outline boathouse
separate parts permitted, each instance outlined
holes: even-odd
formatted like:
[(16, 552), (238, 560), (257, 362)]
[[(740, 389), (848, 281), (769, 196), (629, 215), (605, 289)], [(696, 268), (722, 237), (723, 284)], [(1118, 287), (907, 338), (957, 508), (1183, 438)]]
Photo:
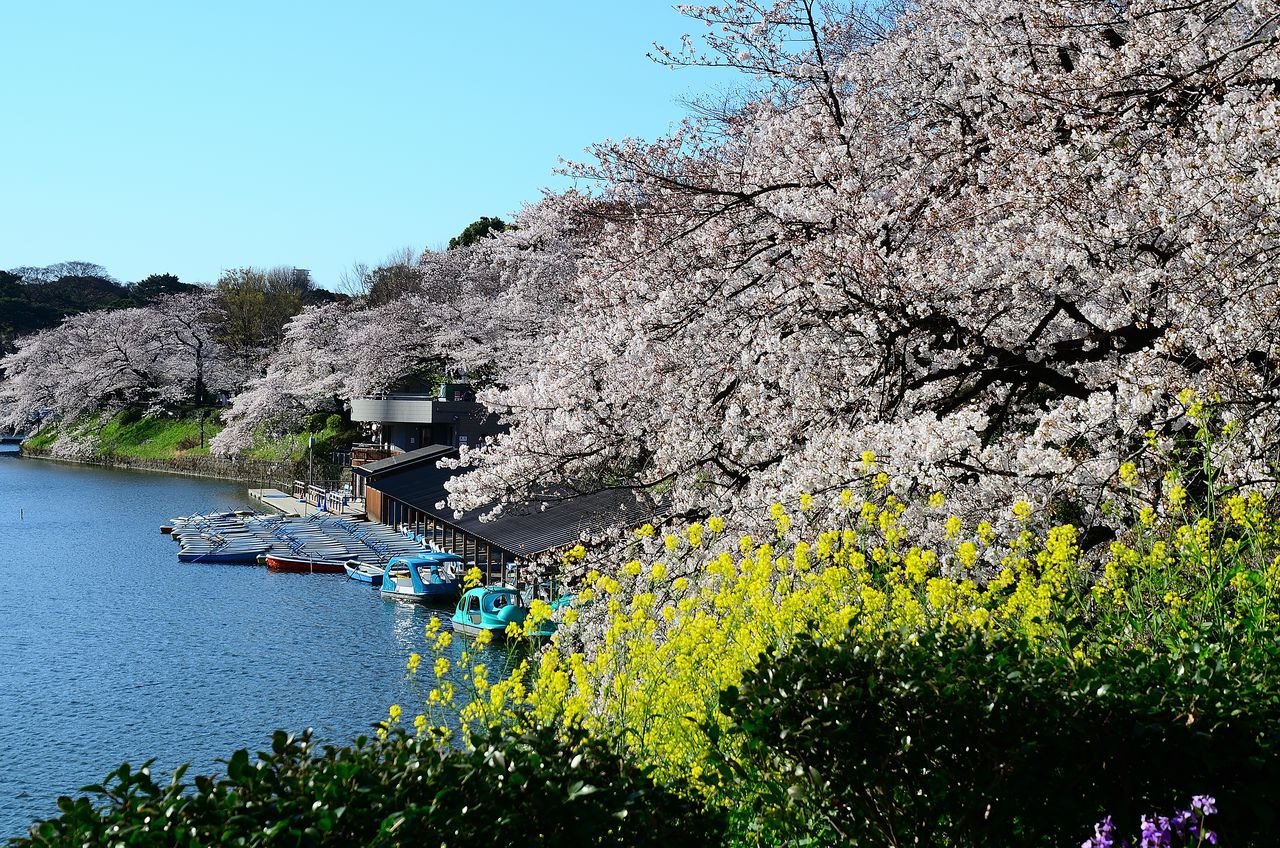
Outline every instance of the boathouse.
[(630, 492), (615, 490), (572, 496), (549, 491), (544, 498), (523, 504), (508, 505), (502, 514), (489, 522), (479, 520), (486, 507), (455, 516), (453, 510), (439, 505), (449, 496), (444, 484), (457, 470), (436, 467), (440, 459), (457, 456), (457, 449), (448, 445), (433, 445), (353, 468), (357, 493), (363, 492), (369, 519), (412, 531), (441, 548), (458, 554), (484, 571), (487, 581), (517, 580), (519, 565), (550, 551), (575, 544), (583, 533), (591, 534), (616, 525), (637, 525), (652, 518), (652, 511), (642, 506)]
[(479, 444), (485, 437), (497, 434), (502, 428), (497, 417), (476, 400), (470, 386), (464, 383), (445, 383), (434, 392), (401, 391), (388, 394), (353, 398), (350, 403), (352, 422), (366, 424), (374, 441), (393, 453), (414, 451), (432, 445), (454, 446)]

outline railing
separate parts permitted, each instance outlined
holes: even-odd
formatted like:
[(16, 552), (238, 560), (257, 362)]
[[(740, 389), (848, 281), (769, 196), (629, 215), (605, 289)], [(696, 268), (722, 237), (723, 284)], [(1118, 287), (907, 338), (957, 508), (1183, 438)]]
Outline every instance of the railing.
[(354, 497), (349, 488), (341, 487), (336, 481), (330, 481), (323, 484), (309, 484), (301, 480), (294, 480), (291, 490), (292, 497), (324, 511), (340, 515), (352, 504), (362, 504), (363, 499)]

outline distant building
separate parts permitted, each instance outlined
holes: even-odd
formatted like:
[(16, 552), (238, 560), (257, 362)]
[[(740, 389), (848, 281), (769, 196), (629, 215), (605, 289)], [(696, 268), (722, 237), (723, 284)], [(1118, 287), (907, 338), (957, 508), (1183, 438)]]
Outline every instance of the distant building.
[(498, 419), (483, 404), (476, 402), (468, 384), (444, 384), (434, 393), (399, 392), (375, 396), (352, 398), (351, 402), (351, 420), (370, 426), (373, 442), (392, 454), (416, 450), (428, 445), (446, 445), (452, 447), (478, 444), (484, 437), (497, 434), (501, 429)]
[(509, 505), (500, 516), (490, 521), (479, 520), (486, 509), (477, 509), (455, 517), (453, 510), (441, 505), (448, 495), (444, 484), (457, 471), (436, 466), (441, 458), (457, 456), (456, 448), (446, 445), (433, 445), (353, 468), (358, 496), (363, 494), (369, 519), (408, 530), (443, 549), (453, 551), (486, 573), (486, 581), (518, 581), (520, 565), (544, 553), (576, 544), (582, 534), (594, 534), (616, 525), (636, 526), (652, 518), (654, 512), (641, 504), (629, 490), (610, 490), (577, 496), (552, 490), (528, 504)]

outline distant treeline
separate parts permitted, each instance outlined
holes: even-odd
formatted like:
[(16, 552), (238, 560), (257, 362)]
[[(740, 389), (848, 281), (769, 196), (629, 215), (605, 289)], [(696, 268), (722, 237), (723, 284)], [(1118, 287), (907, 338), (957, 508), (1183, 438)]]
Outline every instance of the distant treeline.
[[(66, 317), (87, 312), (146, 306), (167, 295), (207, 291), (211, 287), (182, 281), (170, 273), (153, 274), (134, 283), (116, 281), (103, 266), (88, 262), (68, 261), (44, 267), (21, 267), (0, 271), (0, 354), (12, 352), (16, 338), (56, 326)], [(342, 296), (313, 287), (307, 271), (288, 269), (288, 284), (279, 286), (274, 278), (286, 276), (278, 269), (257, 275), (271, 280), (264, 285), (244, 286), (254, 269), (238, 269), (224, 275), (217, 285), (225, 300), (233, 301), (248, 288), (284, 295), (285, 309), (290, 316), (304, 305), (338, 299)], [(250, 296), (241, 299), (258, 303), (245, 303), (243, 312), (262, 307), (259, 298)], [(255, 335), (258, 328), (241, 327), (246, 336)]]
[[(457, 368), (467, 368), (463, 353), (474, 349), (483, 365), (494, 338), (536, 340), (540, 331), (527, 318), (528, 313), (559, 315), (543, 295), (517, 296), (516, 277), (558, 290), (560, 254), (533, 248), (557, 236), (547, 225), (524, 241), (499, 218), (485, 217), (468, 226), (445, 251), (399, 250), (376, 268), (358, 263), (338, 280), (344, 294), (316, 287), (309, 271), (291, 266), (226, 268), (214, 283), (188, 283), (171, 274), (155, 274), (133, 283), (117, 281), (100, 265), (78, 261), (0, 271), (0, 426), (26, 433), (45, 423), (71, 423), (97, 415), (94, 432), (100, 436), (108, 417), (130, 411), (146, 417), (189, 417), (196, 410), (238, 401), (244, 426), (226, 454), (249, 448), (265, 432), (275, 439), (300, 431), (308, 415), (341, 413), (349, 396), (390, 390), (408, 381), (436, 383), (449, 351)], [(62, 430), (54, 450), (63, 457), (102, 453), (96, 435), (74, 427)]]
[(176, 276), (169, 274), (152, 275), (132, 286), (113, 280), (101, 266), (80, 262), (66, 262), (44, 268), (16, 268), (8, 271), (0, 270), (0, 350), (9, 351), (15, 338), (58, 325), (65, 317), (87, 311), (145, 305), (160, 295), (199, 290), (198, 286), (181, 282)]

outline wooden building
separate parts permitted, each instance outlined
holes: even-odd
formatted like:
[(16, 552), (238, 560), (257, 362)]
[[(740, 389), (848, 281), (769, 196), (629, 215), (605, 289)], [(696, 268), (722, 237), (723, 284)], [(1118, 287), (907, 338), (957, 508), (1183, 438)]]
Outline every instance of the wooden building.
[(476, 401), (469, 384), (442, 384), (435, 393), (397, 392), (382, 395), (352, 398), (350, 402), (352, 421), (369, 425), (375, 441), (395, 453), (418, 450), (431, 445), (478, 445), (488, 436), (495, 435), (503, 429), (497, 417), (482, 404)]
[(546, 552), (575, 544), (583, 533), (593, 533), (618, 524), (637, 525), (652, 518), (652, 511), (642, 507), (628, 491), (609, 491), (564, 498), (549, 492), (545, 498), (524, 504), (509, 505), (500, 516), (487, 522), (479, 519), (488, 509), (477, 509), (455, 518), (453, 510), (441, 505), (449, 495), (444, 484), (456, 472), (452, 469), (436, 467), (440, 459), (458, 455), (455, 447), (444, 445), (433, 445), (354, 468), (357, 491), (363, 491), (369, 519), (410, 530), (444, 550), (452, 551), (485, 572), (486, 582), (519, 582), (519, 566)]

